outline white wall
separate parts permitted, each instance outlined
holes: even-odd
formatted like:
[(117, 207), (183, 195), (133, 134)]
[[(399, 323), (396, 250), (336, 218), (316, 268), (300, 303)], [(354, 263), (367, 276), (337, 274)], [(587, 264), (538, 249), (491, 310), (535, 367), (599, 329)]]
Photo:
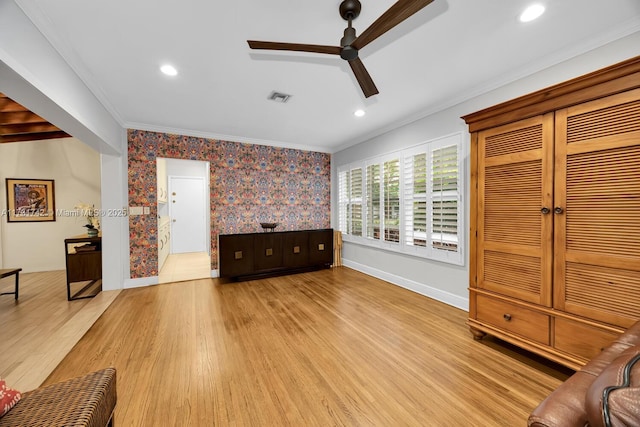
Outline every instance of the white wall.
[(115, 154), (124, 152), (124, 130), (53, 47), (14, 1), (1, 0), (0, 7), (0, 60), (3, 64), (0, 68), (0, 88), (2, 92), (62, 129), (100, 152)]
[[(93, 149), (74, 138), (51, 140), (0, 144), (0, 182), (5, 186), (5, 178), (54, 179), (55, 206), (57, 211), (56, 220), (52, 222), (8, 222), (6, 214), (2, 216), (0, 223), (0, 244), (2, 248), (2, 265), (7, 267), (22, 267), (24, 272), (59, 270), (65, 270), (64, 239), (86, 233), (85, 218), (63, 215), (62, 210), (73, 211), (74, 206), (81, 202), (95, 204), (96, 208), (100, 208), (101, 193), (100, 170), (100, 155)], [(0, 206), (6, 207), (6, 191), (0, 191)]]
[[(129, 234), (128, 217), (117, 214), (116, 215), (104, 216), (101, 220), (102, 244), (102, 263), (103, 267), (102, 278), (102, 290), (108, 290), (123, 289), (125, 280), (130, 277), (129, 247), (128, 232)], [(101, 172), (102, 206), (103, 212), (122, 212), (128, 209), (127, 203), (128, 191), (127, 168), (126, 157), (101, 154)]]
[[(462, 130), (468, 142), (469, 135), (462, 116), (570, 79), (636, 56), (640, 53), (640, 31), (617, 41), (516, 81), (504, 84), (496, 89), (410, 123), (364, 142), (334, 153), (332, 160), (332, 223), (337, 225), (337, 168), (353, 161), (371, 157), (404, 148)], [(461, 267), (381, 250), (345, 242), (343, 250), (344, 264), (466, 310), (468, 306), (468, 270), (469, 252), (467, 235), (465, 243), (465, 266)], [(465, 196), (465, 229), (469, 229), (469, 192)], [(465, 158), (465, 188), (469, 188), (468, 143)]]
[(209, 177), (208, 172), (208, 162), (204, 161), (180, 159), (171, 159), (166, 159), (167, 165), (167, 175), (180, 176), (191, 176), (207, 178)]
[[(106, 209), (120, 209), (127, 206), (126, 176), (127, 172), (126, 145), (126, 131), (116, 116), (110, 113), (16, 4), (10, 0), (0, 0), (0, 91), (103, 154), (101, 159), (102, 179), (102, 197), (101, 208)], [(124, 217), (105, 217), (102, 222), (103, 266), (103, 289), (121, 289), (129, 273), (128, 219)]]

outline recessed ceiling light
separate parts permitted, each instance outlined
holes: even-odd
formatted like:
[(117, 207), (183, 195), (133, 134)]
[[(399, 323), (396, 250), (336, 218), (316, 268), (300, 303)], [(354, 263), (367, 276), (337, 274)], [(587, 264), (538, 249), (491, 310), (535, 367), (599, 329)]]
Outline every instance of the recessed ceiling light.
[(529, 22), (539, 17), (544, 13), (545, 9), (544, 5), (538, 4), (533, 4), (526, 8), (522, 13), (519, 18), (521, 22)]
[(171, 66), (172, 65), (165, 64), (160, 67), (160, 70), (165, 74), (169, 76), (176, 76), (178, 73), (175, 67)]
[(354, 111), (354, 115), (357, 117), (363, 117), (365, 115), (365, 111), (361, 109)]

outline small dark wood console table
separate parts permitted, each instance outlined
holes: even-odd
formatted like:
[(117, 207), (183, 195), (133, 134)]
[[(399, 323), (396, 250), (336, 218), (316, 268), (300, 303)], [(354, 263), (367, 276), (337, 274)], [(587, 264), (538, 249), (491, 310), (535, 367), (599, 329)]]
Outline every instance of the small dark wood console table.
[[(94, 297), (99, 291), (84, 296), (85, 292), (102, 280), (102, 265), (101, 242), (101, 236), (88, 236), (87, 234), (65, 239), (66, 268), (67, 284), (67, 298), (69, 301), (79, 299)], [(81, 289), (72, 294), (71, 289), (71, 284), (78, 282), (87, 282)]]
[(15, 268), (11, 269), (0, 269), (0, 278), (8, 277), (15, 274), (15, 288), (14, 292), (8, 292), (0, 293), (0, 295), (9, 295), (13, 294), (15, 300), (18, 300), (19, 294), (19, 272), (22, 271), (22, 268)]
[(333, 261), (333, 229), (313, 230), (220, 235), (218, 243), (219, 257), (219, 277), (238, 279), (247, 279), (292, 273), (330, 267)]

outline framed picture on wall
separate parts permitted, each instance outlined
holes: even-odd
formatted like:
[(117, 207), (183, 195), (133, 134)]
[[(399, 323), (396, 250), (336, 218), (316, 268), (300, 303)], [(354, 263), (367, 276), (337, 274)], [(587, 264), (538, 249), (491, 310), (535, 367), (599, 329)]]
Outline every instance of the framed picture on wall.
[(32, 222), (55, 221), (55, 209), (54, 180), (38, 179), (6, 178), (7, 206), (7, 212), (8, 222)]

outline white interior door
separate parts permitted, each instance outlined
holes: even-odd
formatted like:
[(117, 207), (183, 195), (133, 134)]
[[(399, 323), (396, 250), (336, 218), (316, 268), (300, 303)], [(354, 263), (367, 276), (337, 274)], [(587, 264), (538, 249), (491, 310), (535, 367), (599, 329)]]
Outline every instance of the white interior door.
[(169, 176), (169, 212), (171, 224), (171, 253), (207, 252), (206, 244), (207, 240), (206, 223), (206, 209), (205, 204), (206, 198), (204, 177), (181, 177)]

